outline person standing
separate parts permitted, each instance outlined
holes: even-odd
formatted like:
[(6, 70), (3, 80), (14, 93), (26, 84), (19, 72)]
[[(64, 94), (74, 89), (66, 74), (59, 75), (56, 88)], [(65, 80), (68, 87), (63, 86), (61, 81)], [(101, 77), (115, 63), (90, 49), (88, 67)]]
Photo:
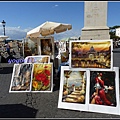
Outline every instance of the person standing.
[(10, 56), (10, 46), (8, 42), (6, 48), (7, 50), (7, 52)]

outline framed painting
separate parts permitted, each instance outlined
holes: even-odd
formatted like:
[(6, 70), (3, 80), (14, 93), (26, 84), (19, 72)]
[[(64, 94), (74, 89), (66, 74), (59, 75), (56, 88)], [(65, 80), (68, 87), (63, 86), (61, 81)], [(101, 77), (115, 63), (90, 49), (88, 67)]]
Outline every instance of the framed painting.
[(34, 63), (33, 67), (32, 76), (32, 81), (31, 92), (52, 92), (53, 86), (53, 63), (43, 63), (45, 64), (41, 63)]
[(60, 86), (59, 97), (58, 104), (58, 108), (67, 109), (77, 110), (88, 111), (88, 97), (87, 88), (88, 90), (87, 74), (88, 70), (82, 69), (69, 69), (69, 66), (61, 66), (61, 73)]
[(50, 59), (54, 59), (54, 41), (53, 37), (41, 37), (40, 36), (39, 41), (38, 45), (39, 43), (40, 55), (50, 55)]
[(113, 47), (113, 41), (111, 40), (79, 40), (75, 41), (70, 41), (70, 57), (69, 55), (70, 59), (70, 68), (82, 68), (95, 69), (99, 68), (97, 69), (107, 69), (112, 70), (113, 64), (113, 51), (112, 53)]
[(66, 62), (69, 60), (69, 44), (70, 43), (66, 42), (66, 48), (65, 52), (62, 52), (61, 55), (61, 63)]
[(34, 38), (31, 39), (28, 38), (24, 39), (24, 43), (23, 47), (24, 45), (23, 49), (24, 53), (24, 58), (28, 56), (32, 56), (39, 55), (38, 47), (37, 40), (38, 42), (38, 38), (34, 39), (36, 38), (32, 39)]
[(22, 63), (24, 64), (14, 64), (12, 76), (11, 83), (10, 87), (9, 92), (30, 92), (31, 75), (32, 67), (34, 65), (30, 64), (26, 64)]
[(88, 91), (89, 89), (89, 111), (96, 112), (104, 113), (115, 114), (119, 114), (119, 67), (113, 67), (113, 70), (109, 71), (102, 70), (100, 69), (95, 71), (91, 70), (90, 73), (90, 81), (89, 79), (90, 85)]
[(62, 42), (61, 40), (59, 43), (59, 53), (67, 52), (66, 51), (66, 41)]
[(50, 56), (48, 55), (39, 55), (35, 56), (28, 56), (24, 59), (24, 63), (49, 63), (50, 61)]

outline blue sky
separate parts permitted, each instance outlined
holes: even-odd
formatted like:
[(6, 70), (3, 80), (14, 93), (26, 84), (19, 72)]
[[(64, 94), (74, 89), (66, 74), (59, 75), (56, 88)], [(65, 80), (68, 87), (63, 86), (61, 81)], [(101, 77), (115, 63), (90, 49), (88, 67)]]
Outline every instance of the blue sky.
[[(46, 2), (41, 1), (35, 2), (29, 1), (25, 2), (15, 2), (9, 1), (11, 2), (7, 2), (3, 1), (5, 2), (0, 2), (0, 21), (5, 20), (6, 24), (6, 35), (13, 39), (22, 39), (26, 37), (27, 32), (36, 27), (47, 21), (51, 21), (56, 22), (71, 24), (73, 29), (53, 36), (55, 36), (55, 39), (63, 39), (61, 38), (76, 36), (76, 37), (80, 36), (81, 32), (81, 30), (84, 26), (84, 1), (75, 2), (73, 1), (62, 2), (64, 1), (59, 2), (45, 1)], [(112, 2), (108, 2), (108, 7), (107, 26), (109, 26), (110, 27), (116, 25), (120, 25), (120, 15), (119, 17), (120, 9), (120, 1), (114, 2), (110, 1)], [(3, 35), (3, 28), (0, 22), (0, 35)]]

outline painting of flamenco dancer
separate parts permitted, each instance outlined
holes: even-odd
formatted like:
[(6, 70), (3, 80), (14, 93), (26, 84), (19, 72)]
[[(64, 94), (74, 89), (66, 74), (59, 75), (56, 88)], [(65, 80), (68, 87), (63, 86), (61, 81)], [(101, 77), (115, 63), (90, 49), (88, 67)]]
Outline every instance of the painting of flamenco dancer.
[(88, 100), (89, 98), (89, 111), (96, 112), (112, 114), (119, 114), (119, 101), (120, 103), (119, 98), (119, 67), (113, 67), (113, 69), (111, 70), (91, 70), (90, 72), (90, 76), (88, 81), (90, 82), (88, 90), (89, 91), (89, 95), (87, 96), (89, 96)]
[(13, 72), (12, 77), (10, 89), (9, 91), (12, 92), (19, 92), (17, 91), (21, 92), (19, 91), (23, 92), (27, 92), (28, 91), (29, 93), (30, 89), (31, 75), (32, 68), (32, 64), (14, 64)]
[(108, 71), (110, 72), (104, 71), (105, 72), (101, 71), (91, 71), (90, 74), (90, 104), (105, 105), (109, 106), (113, 106), (115, 107), (117, 103), (116, 102), (116, 97), (115, 86), (116, 88), (115, 83), (115, 74), (114, 70), (113, 72)]
[(53, 80), (52, 76), (53, 72), (52, 74), (52, 67), (53, 69), (52, 63), (43, 63), (45, 64), (41, 63), (35, 63), (33, 68), (32, 81), (32, 90), (31, 88), (32, 92), (51, 92), (52, 90), (52, 78)]
[(91, 69), (96, 68), (94, 69), (98, 68), (107, 69), (112, 69), (113, 63), (113, 56), (112, 52), (113, 46), (112, 40), (86, 40), (86, 41), (81, 40), (79, 41), (70, 41), (70, 49), (71, 47), (70, 54), (70, 68), (93, 68)]

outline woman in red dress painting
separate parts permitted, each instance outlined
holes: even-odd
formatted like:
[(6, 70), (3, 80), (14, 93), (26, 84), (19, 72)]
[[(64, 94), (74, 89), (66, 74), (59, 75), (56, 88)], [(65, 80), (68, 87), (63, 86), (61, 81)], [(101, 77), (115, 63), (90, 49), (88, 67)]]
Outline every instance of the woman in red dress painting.
[(114, 104), (110, 103), (112, 102), (108, 100), (105, 93), (109, 92), (107, 91), (109, 90), (113, 90), (113, 87), (111, 86), (105, 86), (104, 84), (104, 80), (102, 78), (102, 73), (99, 73), (97, 77), (95, 79), (95, 90), (97, 90), (93, 93), (92, 98), (93, 98), (91, 102), (91, 104), (96, 104), (105, 105), (109, 105), (110, 106)]

